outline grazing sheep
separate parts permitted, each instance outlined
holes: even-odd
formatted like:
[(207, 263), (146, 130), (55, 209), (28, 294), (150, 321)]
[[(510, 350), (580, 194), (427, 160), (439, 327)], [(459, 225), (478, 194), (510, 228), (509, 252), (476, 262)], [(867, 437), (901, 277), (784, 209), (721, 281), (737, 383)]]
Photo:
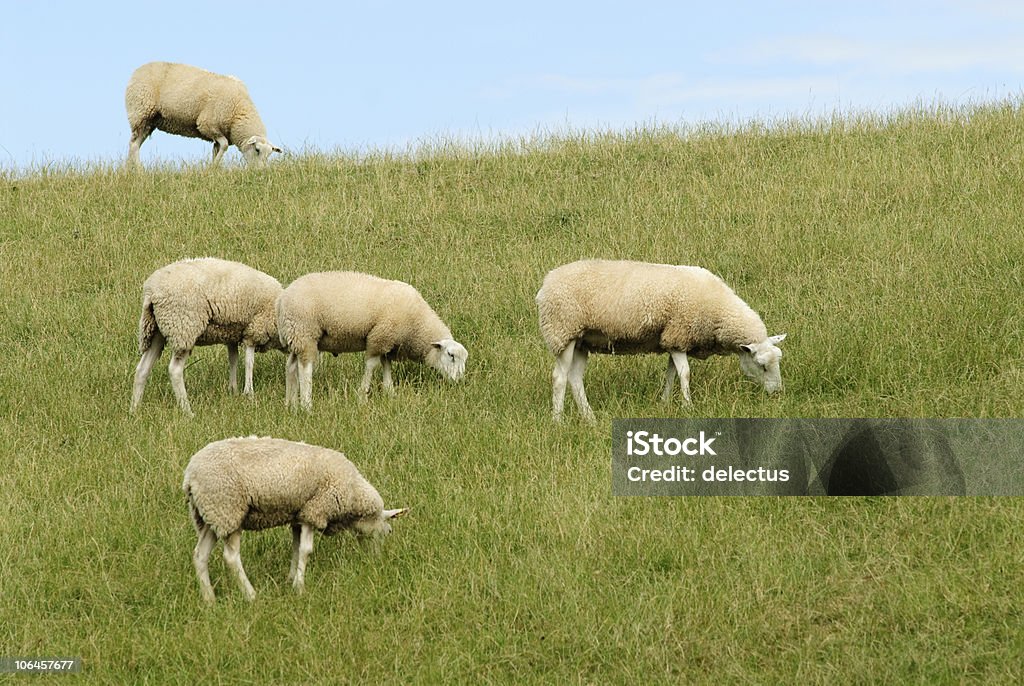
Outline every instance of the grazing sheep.
[(703, 268), (624, 261), (586, 260), (563, 265), (548, 273), (536, 298), (539, 310), (540, 328), (549, 350), (557, 357), (553, 377), (553, 414), (556, 420), (561, 418), (567, 380), (582, 416), (591, 423), (595, 417), (584, 392), (583, 375), (589, 353), (621, 354), (670, 353), (662, 399), (669, 400), (677, 373), (685, 401), (690, 403), (688, 355), (702, 360), (712, 355), (737, 354), (743, 374), (762, 384), (770, 394), (781, 387), (779, 364), (782, 352), (777, 346), (786, 335), (768, 336), (759, 315), (743, 302), (721, 279)]
[(183, 373), (186, 362), (194, 346), (224, 344), (228, 347), (230, 391), (237, 392), (238, 344), (245, 348), (245, 368), (244, 393), (251, 396), (254, 353), (280, 347), (276, 326), (275, 302), (283, 287), (273, 277), (240, 263), (213, 258), (199, 258), (179, 261), (158, 269), (144, 282), (142, 310), (138, 335), (141, 358), (136, 368), (131, 409), (133, 413), (140, 405), (148, 376), (166, 344), (173, 350), (168, 369), (172, 388), (180, 406), (188, 416), (192, 414), (184, 383)]
[(286, 405), (295, 406), (301, 397), (301, 406), (309, 411), (312, 406), (312, 369), (318, 350), (334, 353), (366, 351), (365, 371), (360, 387), (363, 399), (368, 395), (373, 374), (378, 366), (383, 368), (383, 388), (392, 394), (391, 361), (407, 359), (426, 363), (454, 381), (463, 375), (468, 354), (465, 348), (452, 338), (451, 332), (415, 288), (404, 282), (387, 280), (357, 272), (320, 272), (306, 275), (295, 280), (281, 295), (277, 309), (279, 336), (288, 353), (286, 376)]
[(281, 149), (271, 144), (266, 136), (266, 129), (242, 81), (234, 77), (217, 74), (189, 65), (161, 62), (152, 62), (139, 67), (132, 75), (125, 91), (125, 101), (131, 132), (128, 160), (132, 164), (138, 164), (139, 148), (155, 129), (182, 136), (199, 138), (213, 142), (213, 163), (217, 163), (231, 143), (239, 148), (248, 163), (263, 166), (272, 152), (280, 153)]
[(404, 513), (408, 509), (384, 510), (381, 496), (342, 453), (321, 447), (274, 438), (240, 437), (211, 442), (192, 456), (185, 470), (183, 487), (198, 537), (193, 560), (203, 599), (212, 604), (215, 598), (208, 571), (208, 559), (217, 541), (224, 540), (224, 561), (234, 572), (247, 599), (254, 600), (255, 592), (244, 571), (240, 556), (241, 532), (290, 525), (293, 537), (293, 555), (288, 578), (298, 593), (303, 592), (306, 561), (313, 547), (313, 529), (330, 536), (345, 528), (361, 535), (385, 535), (391, 532), (389, 520)]

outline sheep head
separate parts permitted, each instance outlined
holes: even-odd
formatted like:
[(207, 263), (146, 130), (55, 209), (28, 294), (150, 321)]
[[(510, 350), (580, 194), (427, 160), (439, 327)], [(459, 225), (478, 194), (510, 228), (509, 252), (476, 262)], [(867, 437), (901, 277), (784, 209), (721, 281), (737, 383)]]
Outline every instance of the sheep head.
[(468, 352), (465, 347), (453, 339), (444, 339), (432, 343), (426, 362), (452, 381), (457, 381), (464, 375)]
[(239, 147), (247, 163), (257, 166), (265, 166), (271, 153), (283, 153), (282, 149), (272, 144), (266, 137), (254, 135), (245, 140)]
[(401, 509), (383, 510), (375, 516), (361, 518), (355, 521), (352, 525), (352, 529), (360, 536), (385, 536), (391, 533), (391, 529), (390, 520), (403, 515), (408, 512), (408, 508), (399, 508)]
[(738, 354), (741, 370), (750, 379), (762, 385), (769, 394), (776, 392), (782, 387), (780, 368), (780, 360), (783, 354), (781, 349), (776, 346), (785, 339), (786, 334), (771, 336), (758, 343), (740, 345), (740, 350)]

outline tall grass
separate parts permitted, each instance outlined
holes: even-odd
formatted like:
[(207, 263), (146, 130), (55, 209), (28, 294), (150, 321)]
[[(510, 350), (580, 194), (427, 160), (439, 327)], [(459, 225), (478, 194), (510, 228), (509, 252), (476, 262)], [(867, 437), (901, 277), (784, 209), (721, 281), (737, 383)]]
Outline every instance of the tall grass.
[[(610, 420), (622, 416), (1022, 416), (1024, 369), (1020, 352), (1024, 121), (1019, 102), (964, 108), (935, 108), (828, 120), (571, 134), (481, 145), (432, 143), (418, 150), (349, 155), (311, 151), (264, 170), (161, 167), (131, 174), (108, 162), (0, 175), (0, 440), (6, 466), (0, 473), (0, 656), (79, 655), (91, 682), (636, 682), (642, 680), (1020, 682), (1023, 507), (1014, 499), (614, 499), (610, 494)], [(290, 414), (283, 407), (283, 356), (257, 357), (255, 401), (227, 395), (224, 348), (198, 348), (185, 375), (197, 418), (188, 421), (175, 408), (163, 360), (151, 378), (140, 414), (127, 416), (141, 283), (155, 267), (202, 254), (240, 260), (286, 281), (321, 269), (357, 269), (414, 283), (471, 352), (466, 380), (453, 386), (415, 364), (397, 365), (398, 396), (356, 403), (359, 356), (325, 357), (314, 379), (314, 413)], [(558, 264), (592, 255), (702, 265), (720, 274), (785, 340), (784, 394), (770, 399), (741, 378), (735, 360), (716, 358), (692, 365), (693, 408), (659, 402), (663, 358), (597, 358), (588, 368), (588, 391), (600, 423), (595, 429), (576, 421), (571, 400), (564, 426), (549, 421), (551, 360), (537, 332), (533, 297), (545, 272)], [(213, 439), (255, 432), (343, 449), (393, 505), (413, 508), (381, 545), (318, 537), (302, 598), (285, 583), (291, 541), (285, 530), (245, 534), (242, 555), (259, 597), (247, 605), (219, 559), (211, 565), (219, 604), (202, 608), (189, 557), (195, 541), (179, 487), (187, 457)]]

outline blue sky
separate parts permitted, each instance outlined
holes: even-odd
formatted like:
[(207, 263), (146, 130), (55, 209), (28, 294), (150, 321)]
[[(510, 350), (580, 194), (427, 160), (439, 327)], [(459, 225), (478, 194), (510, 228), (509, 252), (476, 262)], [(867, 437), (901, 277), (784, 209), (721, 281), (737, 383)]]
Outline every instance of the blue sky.
[[(763, 119), (867, 110), (886, 111), (920, 101), (962, 103), (1020, 97), (1024, 80), (1024, 3), (993, 0), (813, 2), (532, 2), (341, 2), (93, 3), (1, 0), (0, 11), (0, 168), (17, 168), (48, 162), (124, 159), (129, 137), (123, 102), (124, 86), (135, 67), (152, 60), (185, 62), (244, 79), (275, 143), (296, 152), (307, 146), (350, 152), (382, 147), (397, 148), (453, 137), (473, 140), (582, 129), (624, 129), (646, 124)], [(157, 132), (142, 148), (142, 160), (202, 160), (210, 156), (210, 144)]]

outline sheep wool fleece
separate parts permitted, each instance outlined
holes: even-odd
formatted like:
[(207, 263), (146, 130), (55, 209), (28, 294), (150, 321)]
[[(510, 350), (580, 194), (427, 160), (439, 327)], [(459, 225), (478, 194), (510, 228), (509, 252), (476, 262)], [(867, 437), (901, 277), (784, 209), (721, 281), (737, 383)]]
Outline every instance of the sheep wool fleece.
[[(541, 332), (550, 351), (557, 356), (572, 340), (582, 340), (592, 352), (611, 353), (686, 351), (698, 358), (736, 351), (740, 345), (757, 343), (767, 338), (767, 330), (760, 317), (715, 274), (701, 267), (654, 264), (627, 261), (585, 260), (564, 265), (553, 270), (547, 275), (537, 296)], [(592, 332), (600, 332), (600, 337), (591, 337)]]
[(277, 347), (274, 304), (282, 289), (281, 284), (271, 276), (240, 263), (214, 258), (200, 258), (179, 261), (157, 270), (143, 284), (143, 312), (139, 332), (140, 354), (148, 349), (157, 327), (175, 350), (189, 350), (194, 346), (235, 343), (250, 339), (257, 348)]
[(286, 288), (278, 303), (278, 327), (282, 342), (298, 353), (303, 360), (312, 359), (318, 349), (334, 353), (366, 351), (367, 356), (386, 355), (392, 359), (426, 360), (434, 341), (451, 338), (451, 332), (417, 290), (409, 284), (357, 272), (319, 272), (300, 277)]
[(163, 62), (151, 62), (140, 67), (132, 74), (125, 92), (125, 103), (130, 125), (135, 129), (151, 121), (154, 128), (173, 134), (210, 140), (223, 136), (232, 144), (238, 146), (251, 136), (266, 137), (267, 132), (244, 83), (236, 77), (214, 73), (191, 65)]
[(383, 508), (382, 498), (342, 453), (327, 448), (275, 438), (241, 437), (212, 442), (194, 454), (185, 470), (183, 488), (192, 506), (198, 529), (205, 521), (220, 539), (239, 529), (257, 530), (293, 523), (306, 523), (328, 535), (335, 533), (357, 519), (379, 515)]

